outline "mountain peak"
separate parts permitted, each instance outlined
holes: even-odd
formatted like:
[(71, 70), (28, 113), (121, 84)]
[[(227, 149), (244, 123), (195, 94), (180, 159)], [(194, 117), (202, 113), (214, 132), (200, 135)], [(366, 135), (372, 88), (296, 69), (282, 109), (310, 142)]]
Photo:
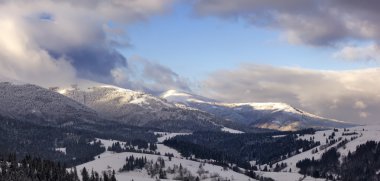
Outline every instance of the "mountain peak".
[(188, 92), (171, 89), (165, 92), (160, 95), (161, 98), (165, 99), (170, 102), (177, 103), (187, 104), (189, 102), (196, 102), (200, 103), (205, 102), (216, 102), (218, 101), (208, 98), (198, 95), (192, 93), (188, 93)]

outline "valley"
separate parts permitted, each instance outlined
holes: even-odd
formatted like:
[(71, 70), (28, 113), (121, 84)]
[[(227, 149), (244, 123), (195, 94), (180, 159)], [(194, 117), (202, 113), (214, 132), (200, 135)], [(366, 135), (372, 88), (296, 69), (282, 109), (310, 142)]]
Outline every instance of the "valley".
[(0, 0), (0, 181), (380, 181), (380, 1), (374, 0), (142, 0)]
[[(338, 167), (346, 164), (359, 146), (367, 145), (369, 141), (379, 141), (380, 127), (375, 125), (359, 126), (339, 121), (322, 118), (281, 103), (231, 103), (209, 102), (214, 100), (171, 90), (160, 97), (113, 86), (91, 83), (85, 86), (58, 87), (47, 89), (38, 86), (9, 83), (1, 83), (0, 100), (1, 129), (0, 138), (1, 142), (0, 154), (5, 156), (13, 152), (20, 159), (30, 155), (65, 164), (68, 175), (72, 175), (76, 171), (79, 179), (85, 180), (82, 174), (84, 167), (90, 175), (92, 172), (121, 181), (170, 180), (262, 180), (267, 181), (276, 180), (313, 180), (338, 179), (346, 173), (334, 169), (330, 171), (320, 170), (318, 159)], [(327, 155), (336, 149), (337, 161), (325, 160)], [(260, 126), (262, 123), (268, 125), (276, 124), (277, 126)], [(377, 174), (371, 172), (368, 176), (373, 176)], [(298, 126), (290, 127), (287, 123)]]
[[(107, 151), (95, 157), (95, 160), (75, 167), (79, 170), (84, 168), (98, 172), (118, 170), (125, 164), (125, 159), (131, 156), (136, 158), (145, 157), (150, 161), (155, 161), (162, 158), (165, 162), (164, 170), (170, 169), (180, 165), (189, 172), (189, 176), (195, 180), (197, 177), (201, 180), (256, 180), (244, 174), (244, 169), (241, 168), (237, 171), (230, 168), (214, 165), (209, 163), (210, 160), (198, 159), (194, 157), (190, 159), (183, 156), (176, 150), (160, 144), (165, 140), (182, 135), (190, 135), (186, 133), (158, 133), (163, 136), (158, 137), (157, 150), (162, 155), (143, 154), (139, 153), (127, 152), (118, 153)], [(319, 179), (299, 174), (299, 168), (296, 167), (297, 162), (307, 158), (317, 160), (328, 150), (339, 145), (340, 142), (346, 139), (349, 140), (345, 145), (338, 148), (338, 151), (341, 155), (340, 160), (347, 156), (348, 152), (354, 153), (357, 146), (364, 144), (368, 141), (379, 141), (380, 126), (361, 126), (348, 129), (338, 129), (334, 130), (318, 131), (313, 134), (306, 134), (298, 137), (299, 140), (308, 140), (312, 139), (318, 142), (326, 142), (326, 139), (334, 132), (336, 135), (335, 139), (341, 140), (332, 144), (323, 144), (304, 151), (302, 149), (299, 153), (273, 164), (271, 169), (268, 164), (261, 164), (253, 165), (259, 169), (253, 172), (258, 176), (260, 176), (278, 181), (317, 180), (326, 180), (322, 178)], [(146, 168), (123, 172), (117, 172), (116, 177), (119, 180), (136, 180), (134, 181), (156, 180), (160, 175), (149, 175)], [(119, 141), (113, 140), (100, 140), (105, 148)], [(171, 180), (177, 176), (176, 174), (168, 174), (166, 178), (160, 180)], [(285, 163), (287, 166), (278, 170), (275, 169), (275, 165)], [(172, 159), (164, 155), (164, 153), (173, 154)], [(317, 152), (313, 151), (316, 149), (320, 150)], [(351, 135), (353, 132), (358, 134)]]

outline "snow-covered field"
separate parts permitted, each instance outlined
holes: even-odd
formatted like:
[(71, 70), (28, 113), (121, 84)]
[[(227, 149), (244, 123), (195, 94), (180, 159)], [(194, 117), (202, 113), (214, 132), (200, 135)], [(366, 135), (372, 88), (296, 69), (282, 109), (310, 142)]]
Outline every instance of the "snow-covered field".
[[(162, 155), (156, 155), (136, 153), (129, 152), (117, 153), (107, 151), (95, 157), (95, 160), (83, 164), (76, 167), (78, 171), (82, 170), (84, 167), (88, 170), (92, 170), (96, 171), (100, 173), (104, 171), (109, 172), (116, 171), (116, 177), (118, 181), (128, 181), (132, 180), (137, 181), (152, 181), (157, 179), (154, 177), (152, 178), (148, 175), (146, 170), (136, 170), (128, 172), (117, 172), (126, 163), (125, 159), (132, 155), (136, 158), (139, 157), (146, 157), (148, 161), (153, 160), (154, 162), (160, 157), (165, 160), (165, 168), (177, 166), (182, 165), (182, 167), (187, 169), (193, 176), (200, 176), (197, 172), (201, 163), (196, 161), (188, 160), (184, 159), (177, 151), (162, 144), (157, 144), (158, 150)], [(224, 170), (223, 167), (210, 164), (205, 163), (207, 164), (203, 164), (203, 168), (207, 173), (202, 175), (207, 178), (201, 180), (213, 180), (214, 178), (222, 180), (236, 180), (240, 181), (249, 180), (255, 180), (242, 174), (235, 172), (230, 169)], [(167, 134), (159, 133), (164, 135), (158, 139), (162, 141), (168, 138), (173, 137), (177, 135), (188, 134), (186, 133), (165, 133)], [(97, 141), (100, 140), (106, 148), (116, 142), (116, 140), (112, 140), (97, 139)], [(165, 153), (171, 153), (175, 156), (169, 162), (169, 157), (162, 156)], [(172, 175), (168, 174), (168, 180), (172, 179), (176, 175)], [(119, 143), (124, 144), (124, 141)]]
[[(144, 170), (137, 170), (129, 172), (123, 172), (121, 173), (117, 172), (126, 162), (125, 159), (132, 155), (136, 158), (137, 157), (145, 157), (149, 160), (157, 161), (158, 157), (162, 157), (165, 161), (165, 166), (173, 168), (175, 165), (179, 166), (180, 164), (185, 168), (189, 170), (193, 174), (191, 175), (198, 176), (197, 172), (199, 168), (200, 163), (194, 161), (178, 158), (173, 158), (170, 162), (168, 157), (156, 155), (143, 154), (137, 153), (123, 152), (125, 153), (117, 153), (104, 155), (101, 155), (99, 159), (77, 166), (77, 170), (81, 170), (85, 167), (90, 170), (94, 169), (92, 170), (99, 172), (116, 170), (116, 177), (120, 181), (128, 181), (133, 179), (135, 181), (155, 180), (155, 178), (151, 178)], [(206, 175), (210, 178), (211, 175), (219, 175), (220, 178), (232, 180), (254, 180), (242, 174), (233, 171), (229, 169), (224, 171), (222, 167), (209, 164), (204, 164), (203, 168), (210, 173)], [(169, 179), (174, 177), (169, 175)], [(210, 179), (204, 179), (207, 180), (212, 180)]]

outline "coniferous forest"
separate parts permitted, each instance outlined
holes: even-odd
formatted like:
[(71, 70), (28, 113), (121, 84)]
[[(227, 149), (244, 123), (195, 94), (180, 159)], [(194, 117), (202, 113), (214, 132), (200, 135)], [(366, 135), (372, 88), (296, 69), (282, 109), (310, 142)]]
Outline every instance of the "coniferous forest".
[(172, 139), (164, 141), (164, 144), (168, 146), (176, 149), (185, 157), (189, 157), (194, 154), (196, 158), (205, 159), (212, 159), (217, 161), (213, 164), (223, 165), (227, 165), (230, 163), (234, 163), (243, 168), (250, 168), (249, 161), (255, 160), (260, 164), (266, 163), (271, 164), (282, 160), (298, 153), (300, 149), (304, 150), (308, 150), (320, 144), (319, 142), (300, 140), (296, 139), (298, 134), (314, 133), (316, 131), (310, 129), (296, 132), (284, 132), (262, 133), (233, 134), (220, 132), (196, 132), (191, 135), (178, 136)]
[(79, 181), (78, 175), (76, 170), (68, 172), (64, 165), (50, 161), (39, 158), (33, 158), (27, 155), (24, 159), (20, 160), (17, 159), (15, 154), (11, 154), (7, 156), (0, 156), (0, 166), (1, 170), (0, 177), (0, 181), (33, 181), (31, 180), (48, 181), (52, 180), (59, 181)]
[[(100, 129), (107, 129), (107, 127), (92, 130), (79, 129), (68, 127), (60, 127), (41, 125), (35, 124), (1, 116), (0, 120), (3, 124), (0, 124), (0, 155), (6, 155), (10, 153), (15, 153), (18, 159), (30, 155), (64, 163), (68, 166), (76, 165), (93, 160), (94, 156), (99, 154), (105, 151), (100, 142), (95, 142), (95, 138), (112, 139), (117, 139), (121, 141), (128, 141), (132, 144), (137, 146), (142, 145), (149, 145), (149, 142), (156, 143), (156, 138), (153, 134), (144, 129), (133, 129), (125, 126), (124, 128), (128, 129), (124, 135), (116, 133), (119, 131), (108, 133), (104, 132)], [(66, 153), (63, 153), (57, 150), (57, 148), (66, 148)]]
[(83, 181), (116, 181), (115, 172), (109, 173), (99, 173), (92, 171), (90, 172), (85, 168), (79, 172), (74, 168), (69, 171), (66, 169), (66, 165), (62, 165), (61, 163), (43, 159), (36, 157), (27, 156), (21, 160), (17, 158), (15, 154), (10, 154), (6, 156), (0, 156), (0, 181), (80, 181), (79, 177), (81, 177)]

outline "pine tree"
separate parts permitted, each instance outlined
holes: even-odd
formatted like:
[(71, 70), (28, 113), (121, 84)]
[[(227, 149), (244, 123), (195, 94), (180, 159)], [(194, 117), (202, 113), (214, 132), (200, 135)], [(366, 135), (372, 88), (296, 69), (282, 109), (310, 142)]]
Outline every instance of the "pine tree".
[(108, 176), (106, 172), (103, 172), (103, 181), (110, 181)]
[(116, 181), (115, 172), (115, 170), (113, 170), (112, 175), (110, 181)]
[(82, 174), (82, 180), (85, 181), (90, 181), (89, 175), (85, 167), (84, 167), (81, 174)]

